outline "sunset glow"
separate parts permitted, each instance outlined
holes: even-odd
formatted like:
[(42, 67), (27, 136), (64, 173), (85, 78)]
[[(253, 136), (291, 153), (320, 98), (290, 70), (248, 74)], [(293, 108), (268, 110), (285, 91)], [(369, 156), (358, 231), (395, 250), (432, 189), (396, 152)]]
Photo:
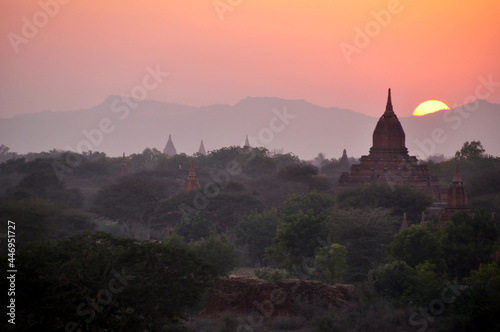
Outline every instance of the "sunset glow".
[[(460, 105), (474, 94), (481, 80), (500, 82), (500, 44), (493, 42), (500, 34), (497, 15), (500, 11), (500, 2), (492, 0), (478, 2), (386, 0), (359, 2), (345, 1), (269, 0), (214, 1), (210, 0), (172, 1), (147, 0), (143, 1), (96, 0), (82, 1), (42, 0), (38, 1), (1, 1), (0, 9), (4, 14), (0, 22), (1, 52), (0, 116), (47, 110), (59, 111), (93, 107), (112, 94), (127, 94), (143, 75), (145, 67), (158, 65), (171, 76), (163, 84), (148, 94), (147, 98), (196, 106), (223, 103), (234, 104), (248, 96), (269, 96), (293, 99), (303, 99), (318, 105), (343, 107), (376, 117), (380, 113), (379, 100), (388, 87), (393, 87), (399, 97), (396, 101), (399, 116), (411, 116), (413, 107), (432, 93), (454, 105)], [(485, 90), (483, 97), (492, 102), (500, 102), (500, 92)]]

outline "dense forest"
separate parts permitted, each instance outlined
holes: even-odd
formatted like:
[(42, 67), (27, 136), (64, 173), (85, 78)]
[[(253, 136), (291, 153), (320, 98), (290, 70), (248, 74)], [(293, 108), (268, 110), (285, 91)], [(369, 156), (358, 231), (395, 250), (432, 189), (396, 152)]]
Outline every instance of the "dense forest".
[[(2, 289), (9, 289), (7, 267), (16, 257), (16, 331), (320, 331), (498, 331), (500, 327), (500, 158), (487, 155), (479, 142), (466, 142), (451, 159), (436, 158), (425, 161), (431, 174), (438, 176), (442, 188), (448, 188), (457, 163), (467, 190), (471, 214), (457, 213), (442, 227), (438, 213), (429, 209), (433, 199), (408, 187), (378, 184), (339, 190), (337, 179), (349, 167), (335, 159), (326, 159), (322, 153), (309, 163), (290, 153), (271, 152), (264, 148), (226, 147), (203, 154), (168, 156), (153, 148), (124, 157), (109, 157), (100, 152), (76, 153), (56, 150), (18, 155), (2, 145), (0, 153), (0, 192)], [(228, 312), (200, 330), (197, 314), (202, 310), (207, 293), (217, 278), (231, 275), (248, 275), (269, 281), (288, 279), (313, 280), (327, 284), (354, 284), (360, 297), (342, 310), (307, 310), (298, 318), (269, 317), (263, 324), (241, 326), (239, 317)], [(202, 188), (186, 192), (182, 190), (192, 161)], [(7, 237), (9, 220), (15, 223), (15, 256), (8, 254), (12, 243)], [(411, 227), (400, 229), (405, 213)], [(351, 157), (350, 164), (359, 162)]]

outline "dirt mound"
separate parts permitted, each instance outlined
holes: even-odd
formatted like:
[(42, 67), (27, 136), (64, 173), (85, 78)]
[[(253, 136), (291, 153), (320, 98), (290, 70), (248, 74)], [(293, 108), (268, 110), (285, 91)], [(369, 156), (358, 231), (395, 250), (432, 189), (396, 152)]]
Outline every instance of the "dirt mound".
[(217, 279), (213, 287), (208, 294), (204, 310), (199, 314), (203, 316), (219, 316), (224, 313), (243, 313), (256, 312), (266, 317), (275, 316), (295, 316), (302, 313), (306, 310), (327, 310), (347, 306), (349, 301), (355, 300), (358, 294), (355, 285), (343, 284), (331, 286), (318, 281), (298, 280), (282, 280), (275, 282), (269, 282), (254, 278), (240, 277), (226, 277)]

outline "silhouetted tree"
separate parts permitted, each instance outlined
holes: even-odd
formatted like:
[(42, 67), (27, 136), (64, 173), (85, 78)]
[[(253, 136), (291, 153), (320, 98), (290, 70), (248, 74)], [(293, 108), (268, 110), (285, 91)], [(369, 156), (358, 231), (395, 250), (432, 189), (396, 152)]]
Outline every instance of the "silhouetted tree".
[(404, 229), (399, 233), (394, 236), (394, 240), (388, 245), (386, 246), (386, 250), (391, 259), (404, 261), (410, 266), (414, 268), (419, 264), (423, 263), (426, 261), (436, 265), (441, 273), (445, 272), (446, 267), (443, 258), (443, 253), (441, 243), (439, 237), (435, 234), (432, 223), (428, 223), (425, 225), (412, 225), (411, 227)]
[(439, 233), (443, 247), (444, 256), (447, 264), (449, 273), (454, 277), (462, 278), (467, 276), (470, 270), (478, 268), (481, 263), (488, 263), (492, 261), (492, 257), (499, 234), (494, 222), (489, 215), (483, 212), (476, 212), (473, 217), (463, 213), (456, 213)]
[(246, 247), (251, 257), (258, 260), (261, 266), (264, 264), (265, 248), (269, 247), (272, 243), (272, 239), (275, 237), (280, 220), (278, 216), (276, 208), (272, 208), (259, 213), (254, 211), (250, 214), (243, 217), (238, 223), (235, 228), (235, 232), (237, 237), (237, 244)]
[(145, 178), (134, 178), (126, 178), (123, 182), (104, 187), (93, 197), (91, 210), (96, 213), (124, 225), (131, 237), (135, 236), (138, 224), (145, 226), (148, 232), (147, 237), (150, 238), (151, 224), (151, 218), (158, 202), (167, 197), (166, 186), (164, 182), (157, 179)]
[(308, 260), (314, 260), (315, 252), (321, 245), (320, 239), (324, 238), (326, 231), (326, 215), (322, 213), (315, 215), (313, 209), (304, 212), (300, 211), (297, 213), (284, 216), (283, 221), (278, 227), (276, 236), (272, 239), (272, 245), (265, 250), (270, 260), (278, 267), (284, 268), (291, 272), (295, 273), (299, 277), (303, 278), (302, 274), (308, 275), (314, 271), (309, 271)]
[(483, 157), (485, 150), (482, 145), (480, 141), (471, 141), (470, 143), (466, 141), (460, 150), (456, 152), (455, 157), (457, 159), (475, 159)]
[(190, 249), (168, 244), (141, 242), (132, 239), (116, 238), (104, 233), (78, 235), (57, 241), (35, 244), (18, 253), (18, 268), (16, 294), (17, 314), (25, 319), (16, 320), (16, 327), (20, 330), (54, 331), (59, 330), (114, 330), (118, 329), (126, 331), (153, 330), (174, 330), (187, 316), (187, 311), (199, 308), (203, 297), (217, 274), (215, 266), (206, 262)]

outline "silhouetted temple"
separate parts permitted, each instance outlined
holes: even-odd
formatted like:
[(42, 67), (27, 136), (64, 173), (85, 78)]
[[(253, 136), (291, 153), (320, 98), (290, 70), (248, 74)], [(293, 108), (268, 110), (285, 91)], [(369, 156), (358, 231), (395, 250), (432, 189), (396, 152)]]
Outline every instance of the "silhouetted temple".
[(183, 186), (183, 190), (184, 192), (188, 192), (194, 189), (197, 189), (201, 187), (197, 179), (196, 173), (194, 167), (194, 162), (195, 161), (191, 160), (191, 164), (189, 172), (188, 177)]
[(343, 152), (343, 154), (340, 160), (339, 160), (341, 168), (349, 169), (350, 165), (350, 164), (349, 160), (347, 156), (346, 149), (344, 149)]
[(245, 144), (244, 142), (244, 147), (251, 147), (249, 142), (248, 135), (246, 135)]
[(466, 190), (461, 177), (459, 167), (457, 163), (455, 171), (454, 176), (450, 184), (447, 194), (447, 201), (444, 213), (441, 216), (441, 221), (443, 224), (450, 220), (452, 215), (458, 212), (464, 212), (468, 214), (470, 212)]
[(177, 154), (177, 152), (175, 147), (173, 144), (171, 137), (171, 135), (170, 134), (166, 145), (163, 151), (164, 154), (172, 156)]
[(339, 180), (339, 188), (374, 183), (386, 183), (390, 185), (406, 185), (425, 192), (431, 195), (435, 201), (440, 201), (438, 178), (429, 174), (427, 165), (418, 163), (416, 156), (409, 156), (408, 151), (405, 145), (405, 134), (399, 120), (394, 112), (391, 99), (391, 91), (389, 88), (387, 103), (385, 111), (379, 120), (373, 133), (373, 143), (368, 156), (362, 156), (359, 164), (352, 165), (349, 172), (343, 172)]
[(202, 139), (200, 145), (198, 152), (198, 153), (202, 155), (206, 155), (206, 152), (203, 141)]
[(121, 165), (120, 174), (120, 176), (127, 175), (128, 173), (128, 167), (126, 161), (125, 153), (123, 153), (123, 157)]

